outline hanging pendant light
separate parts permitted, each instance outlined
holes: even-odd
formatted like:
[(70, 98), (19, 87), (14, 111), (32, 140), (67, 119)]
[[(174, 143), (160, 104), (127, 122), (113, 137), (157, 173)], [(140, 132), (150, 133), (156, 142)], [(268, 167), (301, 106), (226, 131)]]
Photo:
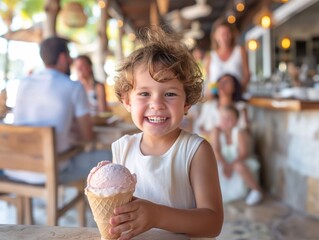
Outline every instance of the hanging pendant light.
[(185, 38), (202, 39), (204, 36), (204, 32), (201, 28), (201, 25), (199, 21), (193, 21), (191, 24), (191, 28), (190, 30), (185, 32), (184, 35)]
[(234, 3), (235, 7), (238, 12), (243, 12), (245, 9), (245, 0), (235, 0)]
[(258, 43), (257, 40), (253, 39), (250, 39), (248, 42), (248, 49), (252, 51), (256, 51), (258, 47)]
[(198, 18), (205, 17), (210, 15), (212, 11), (212, 7), (206, 3), (206, 0), (196, 0), (196, 4), (191, 6), (186, 7), (182, 9), (181, 8), (181, 13), (182, 17), (189, 20), (193, 20)]
[(227, 22), (231, 24), (234, 24), (237, 20), (233, 10), (231, 9), (229, 10), (228, 10), (226, 14)]
[(271, 28), (269, 27), (273, 26), (273, 15), (272, 13), (267, 6), (266, 6), (261, 9), (261, 10), (255, 17), (255, 24), (260, 26), (264, 28)]
[(73, 28), (78, 28), (83, 27), (85, 26), (87, 21), (87, 17), (85, 13), (84, 12), (82, 5), (78, 2), (69, 2), (65, 4), (61, 12), (62, 21), (63, 21), (66, 26)]
[(280, 42), (280, 44), (281, 48), (285, 49), (289, 49), (291, 45), (291, 41), (289, 37), (283, 37)]

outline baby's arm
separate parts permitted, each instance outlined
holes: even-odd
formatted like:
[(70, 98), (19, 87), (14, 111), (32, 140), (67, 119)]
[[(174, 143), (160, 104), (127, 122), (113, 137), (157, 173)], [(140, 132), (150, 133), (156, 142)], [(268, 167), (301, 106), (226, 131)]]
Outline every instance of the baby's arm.
[(178, 209), (152, 203), (141, 199), (137, 199), (116, 209), (114, 214), (120, 214), (110, 220), (114, 227), (111, 231), (117, 232), (132, 231), (122, 234), (121, 239), (129, 239), (152, 228), (158, 228), (177, 233), (183, 233), (193, 237), (216, 237), (220, 233), (223, 221), (223, 208), (219, 183), (217, 167), (213, 151), (209, 143), (205, 141), (201, 143), (192, 161), (190, 172), (190, 180), (195, 196), (197, 207), (193, 209)]
[(238, 135), (238, 156), (233, 163), (233, 164), (237, 164), (238, 163), (243, 162), (247, 159), (249, 151), (249, 144), (248, 135), (247, 131), (243, 130), (239, 130)]

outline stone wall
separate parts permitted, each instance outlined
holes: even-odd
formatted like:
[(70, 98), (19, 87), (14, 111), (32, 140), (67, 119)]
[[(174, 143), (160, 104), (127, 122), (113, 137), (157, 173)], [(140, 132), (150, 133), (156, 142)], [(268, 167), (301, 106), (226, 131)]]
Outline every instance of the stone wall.
[(255, 150), (261, 163), (261, 182), (267, 192), (274, 195), (293, 208), (307, 213), (319, 217), (319, 118), (319, 110), (303, 111), (296, 112), (272, 110), (250, 106), (249, 113), (252, 125), (252, 133), (255, 146)]

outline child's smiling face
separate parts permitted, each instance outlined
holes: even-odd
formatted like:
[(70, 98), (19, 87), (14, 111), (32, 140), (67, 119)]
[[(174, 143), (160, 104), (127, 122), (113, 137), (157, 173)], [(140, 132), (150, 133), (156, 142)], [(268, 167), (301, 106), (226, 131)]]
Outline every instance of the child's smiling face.
[(238, 117), (236, 115), (234, 111), (227, 109), (222, 109), (220, 113), (220, 128), (223, 130), (229, 130), (236, 126), (238, 121)]
[(186, 105), (186, 96), (183, 84), (179, 80), (175, 79), (164, 82), (156, 82), (150, 75), (148, 69), (147, 70), (143, 64), (135, 68), (134, 73), (134, 87), (129, 94), (127, 99), (124, 99), (123, 103), (127, 110), (131, 112), (132, 118), (136, 126), (146, 134), (157, 136), (163, 136), (180, 129), (179, 127), (184, 115), (188, 110), (190, 106)]

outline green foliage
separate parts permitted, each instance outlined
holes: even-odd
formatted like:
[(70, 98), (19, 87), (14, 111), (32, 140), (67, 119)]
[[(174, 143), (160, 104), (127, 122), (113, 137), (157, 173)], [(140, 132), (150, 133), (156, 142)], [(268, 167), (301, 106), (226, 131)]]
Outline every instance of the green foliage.
[[(0, 0), (0, 15), (3, 16), (7, 15), (7, 14), (10, 10), (15, 12), (15, 16), (20, 16), (24, 19), (29, 19), (31, 20), (34, 15), (38, 13), (40, 13), (44, 11), (45, 0)], [(76, 1), (81, 3), (87, 16), (90, 17), (93, 15), (92, 12), (92, 7), (97, 4), (97, 0), (61, 0), (61, 7), (63, 7), (65, 3), (69, 2)]]
[(44, 6), (44, 0), (22, 0), (24, 1), (20, 1), (22, 6), (21, 7), (21, 14), (22, 16), (27, 18), (32, 19), (32, 16), (35, 14), (43, 12)]
[(5, 19), (11, 11), (13, 14), (14, 12), (14, 16), (20, 16), (24, 19), (32, 19), (32, 16), (37, 13), (43, 12), (44, 6), (44, 0), (2, 0), (2, 4), (0, 4), (0, 13), (3, 19)]
[(0, 3), (1, 9), (4, 8), (3, 10), (11, 10), (15, 9), (15, 8), (20, 1), (18, 0), (2, 0), (2, 4), (3, 3), (2, 5), (0, 1)]

